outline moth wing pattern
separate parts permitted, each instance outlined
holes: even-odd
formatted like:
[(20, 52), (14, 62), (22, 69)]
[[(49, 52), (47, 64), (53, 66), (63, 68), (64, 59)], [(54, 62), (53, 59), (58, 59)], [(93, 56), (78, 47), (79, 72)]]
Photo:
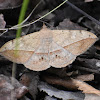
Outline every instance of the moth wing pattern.
[(71, 51), (68, 51), (62, 47), (57, 44), (58, 43), (52, 42), (50, 46), (50, 65), (54, 67), (59, 68), (64, 67), (70, 64), (75, 60), (76, 56), (71, 53), (69, 52)]
[(90, 47), (91, 47), (91, 45), (97, 41), (97, 39), (96, 35), (93, 34), (93, 33), (83, 30), (52, 30), (53, 37), (54, 39), (53, 40), (59, 45), (69, 51), (73, 54), (78, 56), (79, 55), (83, 53)]

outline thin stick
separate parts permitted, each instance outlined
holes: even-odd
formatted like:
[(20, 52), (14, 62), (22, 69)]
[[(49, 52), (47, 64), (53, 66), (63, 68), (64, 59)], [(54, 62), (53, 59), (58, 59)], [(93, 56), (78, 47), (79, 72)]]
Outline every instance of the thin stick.
[[(91, 20), (95, 23), (99, 25), (100, 25), (100, 22), (88, 14), (86, 13), (82, 10), (74, 5), (68, 1), (66, 3), (74, 9), (82, 14)], [(63, 0), (63, 1), (64, 1), (65, 0)]]
[(11, 28), (16, 28), (23, 24), (28, 20), (35, 10), (40, 4), (42, 1), (42, 0), (35, 6), (35, 7), (31, 12), (21, 23), (14, 26)]
[[(16, 27), (19, 28), (20, 28), (28, 26), (35, 23), (36, 22), (42, 19), (47, 16), (60, 7), (65, 3), (67, 3), (65, 2), (69, 0), (66, 0), (63, 2), (55, 8), (46, 14), (34, 21), (28, 24), (26, 24), (20, 27)], [(16, 29), (14, 28), (9, 28), (12, 29)]]
[(0, 34), (0, 36), (1, 36), (7, 32), (9, 31), (7, 30), (18, 29), (17, 27), (23, 24), (28, 20), (35, 10), (40, 4), (42, 1), (42, 0), (35, 6), (35, 7), (28, 16), (28, 17), (25, 18), (21, 23), (14, 26), (10, 28), (8, 28), (0, 29), (1, 32), (3, 29), (4, 32)]

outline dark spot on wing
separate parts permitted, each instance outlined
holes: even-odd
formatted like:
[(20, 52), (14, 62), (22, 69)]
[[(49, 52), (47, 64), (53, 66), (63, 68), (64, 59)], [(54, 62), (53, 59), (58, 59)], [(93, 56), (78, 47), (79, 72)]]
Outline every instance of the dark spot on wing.
[(57, 55), (54, 56), (57, 58), (61, 58), (61, 56)]
[(55, 55), (56, 59), (58, 56), (59, 55)]
[(45, 58), (41, 57), (42, 60)]

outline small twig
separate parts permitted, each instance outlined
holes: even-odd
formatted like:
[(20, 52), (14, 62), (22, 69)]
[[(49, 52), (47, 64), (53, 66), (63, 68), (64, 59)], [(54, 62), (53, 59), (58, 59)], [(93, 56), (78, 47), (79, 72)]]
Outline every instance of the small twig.
[(21, 23), (16, 25), (10, 28), (13, 29), (14, 29), (20, 26), (26, 22), (31, 16), (36, 9), (40, 4), (42, 1), (42, 0), (35, 6), (35, 7), (27, 17), (27, 18), (24, 19)]
[[(26, 27), (32, 24), (33, 24), (47, 16), (53, 12), (60, 7), (67, 1), (69, 0), (66, 0), (64, 1), (59, 5), (55, 8), (53, 9), (49, 12), (44, 15), (36, 20), (32, 22), (19, 27), (14, 28), (12, 29), (17, 29), (20, 28)], [(10, 28), (11, 30), (12, 28)]]
[(1, 32), (3, 29), (4, 32), (0, 34), (0, 36), (1, 36), (7, 32), (8, 30), (17, 29), (17, 27), (21, 26), (23, 24), (28, 20), (35, 10), (40, 4), (42, 1), (42, 0), (35, 6), (35, 7), (31, 12), (26, 19), (24, 19), (21, 23), (14, 26), (10, 28), (8, 28), (0, 29)]
[[(100, 27), (100, 22), (85, 12), (71, 3), (72, 2), (66, 1), (67, 4), (77, 11), (85, 16), (91, 20), (95, 23), (99, 25)], [(63, 1), (64, 1), (65, 0), (63, 0)]]
[[(20, 24), (18, 25), (16, 25), (10, 28), (9, 29), (9, 30), (22, 28), (25, 27), (29, 26), (29, 25), (33, 24), (47, 16), (53, 12), (60, 7), (65, 3), (67, 3), (65, 2), (69, 0), (66, 0), (63, 2), (55, 8), (41, 17), (34, 21), (30, 23), (20, 26)], [(3, 30), (7, 30), (8, 28), (4, 28), (6, 29), (1, 29)], [(33, 11), (32, 11), (29, 16), (30, 16)], [(27, 19), (26, 17), (25, 21)], [(37, 6), (38, 6), (38, 5), (37, 4)], [(35, 7), (35, 9), (36, 9), (36, 8)], [(23, 23), (23, 22), (22, 21), (22, 23)]]
[(7, 29), (2, 33), (0, 35), (1, 36), (7, 32), (9, 30)]

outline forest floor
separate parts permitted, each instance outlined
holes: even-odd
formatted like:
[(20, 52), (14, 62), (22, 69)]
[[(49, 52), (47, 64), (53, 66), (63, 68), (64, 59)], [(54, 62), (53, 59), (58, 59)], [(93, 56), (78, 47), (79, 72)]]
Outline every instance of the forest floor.
[[(43, 71), (36, 71), (30, 70), (23, 65), (21, 64), (16, 64), (17, 68), (16, 66), (15, 78), (11, 78), (12, 76), (12, 66), (15, 64), (4, 57), (0, 55), (0, 100), (100, 100), (100, 90), (99, 92), (100, 86), (100, 38), (99, 40), (100, 34), (100, 21), (99, 23), (100, 15), (100, 1), (98, 0), (69, 0), (70, 3), (66, 3), (47, 16), (37, 22), (26, 27), (22, 28), (22, 31), (21, 36), (22, 36), (35, 32), (40, 31), (43, 25), (44, 22), (49, 29), (56, 30), (85, 30), (91, 32), (97, 36), (98, 40), (86, 51), (82, 54), (78, 56), (77, 57), (73, 63), (65, 67), (61, 68), (57, 68), (51, 67)], [(2, 1), (2, 0), (0, 2), (0, 29), (9, 28), (14, 27), (12, 26), (17, 25), (19, 15), (22, 3), (22, 0), (6, 0)], [(64, 1), (62, 0), (42, 0), (42, 1), (39, 5), (35, 10), (31, 16), (25, 23), (26, 24), (31, 22), (37, 19), (50, 11), (56, 7)], [(16, 31), (14, 28), (13, 30), (9, 30), (3, 34), (1, 33), (4, 31), (0, 31), (1, 35), (0, 36), (0, 47), (4, 45), (8, 41), (16, 38)], [(26, 14), (26, 18), (38, 3), (41, 0), (30, 0), (30, 1)], [(80, 11), (70, 4), (71, 3), (83, 11)], [(12, 83), (12, 79), (13, 81), (13, 86)], [(87, 14), (89, 15), (91, 16), (87, 16)]]

